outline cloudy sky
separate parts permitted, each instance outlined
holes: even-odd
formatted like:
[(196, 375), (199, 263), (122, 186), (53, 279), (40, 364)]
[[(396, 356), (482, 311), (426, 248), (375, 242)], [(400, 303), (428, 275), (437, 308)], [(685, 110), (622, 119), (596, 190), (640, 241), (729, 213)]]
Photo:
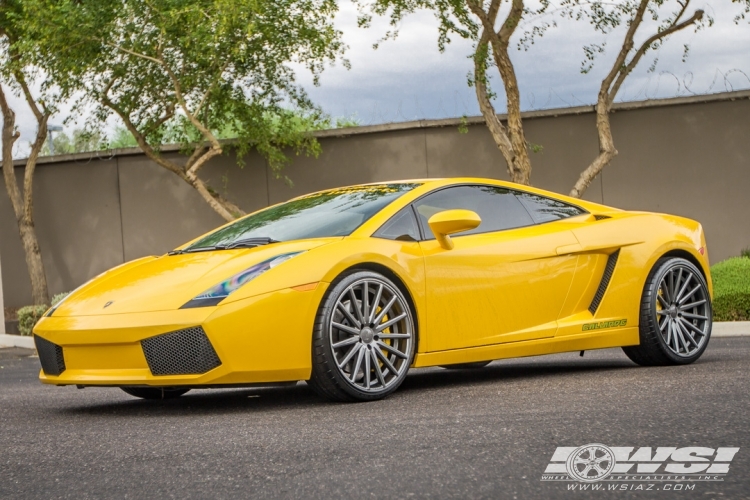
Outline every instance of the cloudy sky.
[[(384, 42), (376, 51), (372, 46), (389, 28), (385, 20), (377, 21), (367, 30), (356, 26), (357, 10), (347, 1), (343, 1), (336, 22), (349, 46), (347, 56), (353, 67), (347, 71), (340, 63), (323, 73), (320, 87), (312, 86), (310, 77), (303, 71), (298, 72), (299, 80), (318, 104), (332, 116), (353, 118), (363, 125), (428, 118), (440, 118), (479, 114), (473, 89), (467, 86), (466, 77), (471, 68), (471, 44), (456, 37), (443, 54), (437, 49), (437, 22), (429, 12), (421, 12), (404, 19), (397, 40)], [(740, 8), (728, 0), (695, 3), (715, 19), (715, 26), (696, 33), (686, 30), (673, 36), (659, 51), (657, 71), (647, 72), (653, 58), (645, 58), (620, 91), (618, 100), (623, 101), (711, 93), (750, 88), (750, 26), (746, 20), (738, 26), (732, 20)], [(527, 52), (514, 50), (511, 54), (519, 79), (523, 110), (574, 106), (593, 103), (602, 78), (611, 65), (625, 32), (621, 29), (605, 38), (583, 23), (567, 22), (550, 31)], [(585, 75), (580, 73), (584, 44), (608, 40), (608, 51), (600, 56), (593, 70)], [(21, 101), (14, 102), (23, 143), (34, 137), (35, 121)], [(504, 111), (504, 95), (500, 92), (496, 104), (498, 112)], [(690, 55), (686, 62), (681, 62), (684, 44), (690, 45)], [(69, 111), (64, 109), (51, 123), (60, 123)], [(494, 89), (501, 91), (501, 85), (496, 81)]]

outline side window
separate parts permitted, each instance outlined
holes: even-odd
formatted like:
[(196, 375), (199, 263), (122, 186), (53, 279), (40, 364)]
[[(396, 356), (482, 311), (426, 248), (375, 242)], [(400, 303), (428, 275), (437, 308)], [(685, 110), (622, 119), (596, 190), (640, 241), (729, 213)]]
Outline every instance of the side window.
[(428, 219), (436, 213), (451, 209), (462, 209), (471, 210), (477, 213), (482, 221), (479, 227), (459, 234), (464, 235), (491, 232), (533, 225), (534, 221), (518, 199), (510, 190), (493, 186), (476, 185), (472, 186), (460, 186), (444, 189), (428, 195), (415, 203), (426, 240), (435, 238), (428, 225)]
[(388, 221), (376, 232), (372, 235), (375, 237), (392, 240), (413, 241), (419, 241), (420, 237), (416, 219), (410, 205), (399, 212)]
[(537, 224), (541, 223), (548, 222), (584, 214), (586, 212), (579, 208), (557, 200), (525, 192), (515, 192), (518, 198), (531, 215)]

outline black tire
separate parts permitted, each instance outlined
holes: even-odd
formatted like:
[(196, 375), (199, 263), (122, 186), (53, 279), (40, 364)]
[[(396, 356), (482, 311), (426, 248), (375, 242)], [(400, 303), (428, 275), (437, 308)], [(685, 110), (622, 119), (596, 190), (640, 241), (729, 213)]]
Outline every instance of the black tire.
[(124, 392), (132, 396), (143, 399), (151, 400), (172, 399), (177, 398), (188, 392), (190, 388), (170, 388), (148, 387), (120, 387)]
[[(674, 257), (666, 257), (658, 260), (652, 269), (645, 283), (640, 308), (639, 345), (623, 347), (625, 354), (635, 363), (642, 366), (661, 366), (690, 364), (700, 358), (707, 346), (710, 338), (712, 322), (712, 311), (710, 297), (705, 279), (699, 269), (686, 259)], [(686, 278), (686, 282), (693, 280), (694, 285), (686, 283), (688, 287), (694, 288), (704, 301), (699, 312), (705, 320), (684, 320), (682, 314), (676, 304), (670, 305), (670, 309), (663, 308), (662, 303), (672, 302), (664, 299), (663, 280), (667, 279), (677, 271), (690, 273), (691, 278)], [(667, 326), (667, 339), (662, 333), (665, 323), (674, 321), (682, 326), (679, 332), (672, 333), (671, 326)], [(683, 331), (689, 332), (692, 338), (698, 336), (698, 340), (691, 343)], [(677, 337), (678, 333), (685, 345), (684, 353)], [(677, 346), (676, 352), (673, 345), (666, 344), (668, 339)], [(684, 325), (688, 321), (695, 326), (695, 331), (688, 325)], [(659, 317), (665, 318), (660, 329)], [(698, 329), (704, 331), (702, 335), (697, 334)], [(697, 308), (691, 312), (696, 313)], [(688, 347), (695, 348), (691, 351)]]
[[(382, 274), (365, 270), (355, 270), (341, 276), (331, 284), (319, 307), (313, 329), (311, 379), (307, 382), (317, 394), (329, 400), (343, 402), (372, 401), (384, 398), (397, 390), (405, 378), (413, 360), (417, 342), (415, 315), (412, 304), (401, 287)], [(378, 325), (371, 321), (362, 321), (357, 328), (358, 314), (364, 314), (366, 308), (362, 299), (365, 290), (376, 306), (370, 309), (370, 319), (379, 319)], [(391, 309), (394, 317), (405, 315), (404, 319), (382, 331), (377, 330), (391, 319)], [(384, 310), (385, 296), (394, 300), (384, 317), (378, 311)], [(387, 346), (401, 353), (401, 358), (379, 346), (391, 342)], [(386, 335), (409, 335), (408, 339), (385, 339)], [(376, 295), (370, 287), (382, 284), (381, 293)], [(342, 339), (352, 341), (345, 346), (333, 348)], [(346, 309), (355, 321), (351, 321), (343, 315), (342, 307)], [(348, 327), (349, 332), (333, 327), (334, 323)], [(351, 308), (355, 302), (360, 311), (356, 311)], [(355, 300), (348, 299), (350, 293), (355, 295)], [(361, 372), (361, 385), (367, 383), (367, 388), (360, 385), (360, 368)]]
[(491, 363), (491, 361), (483, 361), (481, 362), (464, 363), (449, 365), (441, 365), (441, 369), (442, 368), (450, 370), (473, 369), (479, 369), (484, 367)]

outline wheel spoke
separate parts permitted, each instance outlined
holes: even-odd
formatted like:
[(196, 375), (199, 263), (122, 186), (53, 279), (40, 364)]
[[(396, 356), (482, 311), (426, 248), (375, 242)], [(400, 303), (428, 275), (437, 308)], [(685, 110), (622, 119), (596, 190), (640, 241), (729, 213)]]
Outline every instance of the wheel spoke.
[(361, 366), (362, 361), (364, 356), (364, 351), (367, 350), (363, 347), (362, 346), (359, 350), (358, 356), (353, 369), (350, 375), (350, 379), (353, 383), (354, 382)]
[(684, 283), (677, 294), (675, 301), (679, 303), (682, 298), (684, 293), (689, 285), (693, 277), (692, 273), (688, 273), (686, 279)]
[(394, 355), (403, 359), (407, 359), (408, 357), (407, 355), (393, 347), (379, 340), (376, 343), (378, 346)]
[(379, 284), (378, 290), (377, 290), (374, 302), (372, 304), (370, 315), (368, 319), (368, 323), (372, 324), (379, 304), (382, 296), (383, 288), (384, 288), (382, 284)]
[(346, 306), (341, 302), (338, 302), (337, 305), (338, 309), (343, 313), (350, 322), (358, 328), (361, 328), (361, 323), (357, 321)]
[(683, 301), (684, 302), (693, 295), (696, 294), (694, 293), (703, 287), (700, 283), (682, 298), (680, 302), (678, 302), (678, 306), (681, 306)]
[(694, 319), (705, 320), (709, 319), (705, 316), (684, 312), (682, 314), (683, 317)]
[(366, 281), (363, 283), (362, 300), (362, 324), (369, 324), (370, 311), (369, 313), (370, 308), (369, 303), (369, 293), (368, 284)]
[(704, 299), (698, 301), (683, 305), (678, 308), (682, 311), (688, 310), (701, 305), (705, 304), (707, 301)]
[(659, 323), (659, 328), (662, 333), (664, 332), (664, 329), (668, 324), (670, 320), (669, 316), (667, 315), (666, 315), (661, 319), (665, 320), (661, 323)]
[(370, 354), (371, 350), (367, 348), (367, 351), (364, 357), (365, 365), (364, 369), (365, 383), (365, 388), (369, 390), (370, 388), (370, 383), (371, 369), (370, 362), (371, 358)]
[(681, 323), (686, 327), (698, 334), (705, 336), (706, 334), (704, 331), (698, 328), (687, 320), (681, 319)]
[(668, 309), (669, 307), (667, 300), (665, 300), (662, 296), (657, 293), (657, 299), (660, 303), (663, 309)]
[(666, 306), (664, 307), (669, 307), (669, 305), (672, 301), (672, 299), (669, 293), (667, 280), (665, 278), (661, 283), (660, 287), (662, 291), (662, 295), (663, 295), (666, 302)]
[[(681, 289), (681, 282), (683, 269), (680, 266), (678, 269), (678, 274), (672, 290), (673, 297), (673, 301), (677, 301), (679, 296), (679, 291), (677, 290)], [(672, 272), (673, 276), (674, 274), (674, 269)]]
[(667, 328), (667, 334), (665, 342), (671, 349), (672, 331), (672, 323), (671, 319), (668, 318), (666, 322)]
[(395, 376), (399, 373), (387, 357), (378, 349), (375, 350), (375, 351), (377, 355), (381, 360), (385, 366), (389, 369), (394, 376)]
[(349, 288), (348, 292), (351, 302), (352, 306), (355, 311), (358, 320), (358, 324), (361, 326), (364, 323), (362, 313), (360, 309), (359, 304), (354, 293), (353, 288)]
[(685, 338), (697, 348), (700, 347), (698, 343), (690, 332), (682, 323), (678, 321), (677, 324)]
[(334, 350), (359, 342), (359, 337), (351, 337), (349, 338), (334, 344), (331, 346)]
[(411, 338), (411, 334), (409, 333), (383, 334), (381, 333), (377, 335), (381, 339), (407, 339)]
[(332, 322), (332, 326), (337, 329), (352, 335), (357, 335), (357, 337), (360, 333), (360, 330), (340, 323), (334, 322)]
[(397, 301), (398, 297), (394, 295), (389, 301), (381, 310), (376, 317), (372, 322), (375, 325), (379, 324), (383, 317), (388, 313), (395, 302)]
[(675, 325), (675, 334), (678, 336), (680, 343), (684, 349), (685, 350), (685, 354), (689, 353), (689, 349), (680, 328), (679, 329), (679, 325)]
[(338, 365), (340, 369), (344, 367), (352, 358), (355, 354), (356, 354), (362, 349), (362, 345), (361, 344), (357, 344), (352, 347), (352, 348)]
[(407, 316), (407, 312), (405, 312), (401, 314), (380, 325), (379, 325), (375, 328), (376, 332), (381, 332), (386, 329), (402, 320), (403, 319)]
[(375, 352), (376, 351), (372, 350), (368, 352), (372, 358), (372, 362), (377, 377), (380, 382), (382, 387), (386, 387), (386, 383)]

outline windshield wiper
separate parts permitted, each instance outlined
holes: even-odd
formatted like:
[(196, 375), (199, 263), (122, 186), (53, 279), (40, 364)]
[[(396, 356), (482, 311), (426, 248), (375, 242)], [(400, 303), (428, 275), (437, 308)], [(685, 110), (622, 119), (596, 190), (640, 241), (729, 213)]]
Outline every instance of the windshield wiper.
[(267, 237), (255, 237), (251, 238), (241, 239), (229, 244), (223, 245), (217, 245), (217, 247), (221, 247), (221, 249), (248, 248), (270, 244), (275, 243), (279, 243), (280, 241)]
[(241, 248), (250, 248), (275, 243), (281, 242), (268, 237), (254, 237), (242, 239), (226, 244), (219, 244), (210, 246), (190, 248), (179, 250), (175, 250), (168, 252), (168, 255), (176, 255), (188, 253), (193, 253), (209, 251), (222, 250)]

